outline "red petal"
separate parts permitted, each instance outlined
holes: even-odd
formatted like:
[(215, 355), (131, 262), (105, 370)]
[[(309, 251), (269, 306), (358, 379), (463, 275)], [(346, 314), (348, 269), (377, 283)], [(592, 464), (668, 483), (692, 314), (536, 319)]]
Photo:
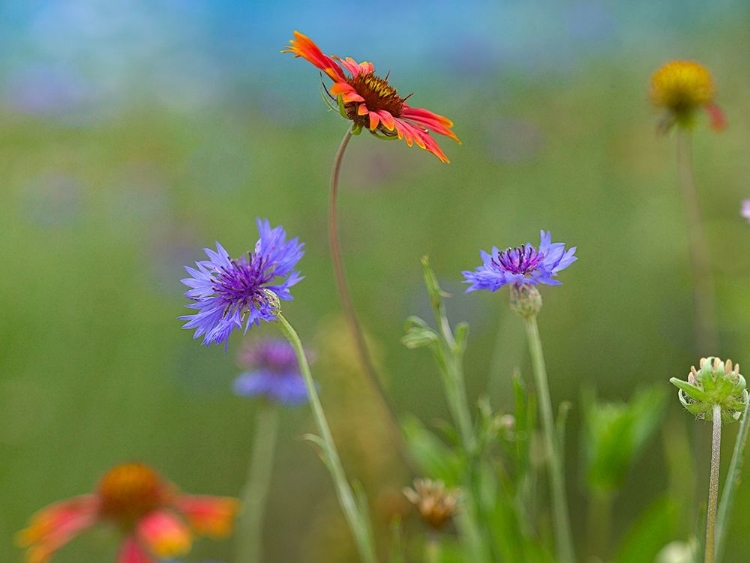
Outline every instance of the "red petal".
[(727, 126), (726, 118), (723, 112), (716, 104), (711, 103), (704, 106), (705, 111), (709, 114), (710, 122), (711, 127), (716, 131), (720, 131), (724, 130)]
[(161, 559), (182, 555), (190, 551), (192, 544), (192, 535), (188, 527), (172, 512), (165, 510), (160, 510), (151, 513), (141, 519), (137, 526), (137, 534), (138, 540), (148, 547), (149, 551)]
[(146, 552), (137, 542), (134, 537), (128, 537), (123, 543), (118, 554), (117, 563), (154, 563), (153, 559)]
[(450, 129), (453, 125), (452, 121), (442, 116), (421, 108), (414, 108), (404, 105), (401, 116), (405, 119), (408, 119), (424, 127), (432, 130), (436, 133), (449, 137), (460, 143), (459, 139)]
[(284, 53), (291, 53), (298, 57), (302, 57), (312, 64), (326, 73), (329, 77), (335, 81), (342, 81), (346, 79), (340, 66), (330, 57), (324, 54), (316, 44), (306, 36), (296, 31), (294, 33), (294, 39), (290, 41), (290, 45), (281, 51)]
[(235, 517), (239, 507), (237, 499), (226, 497), (181, 495), (175, 503), (176, 507), (187, 519), (193, 529), (198, 533), (218, 537), (224, 537), (231, 534)]
[(97, 519), (98, 501), (96, 495), (83, 495), (50, 505), (38, 512), (32, 517), (29, 527), (21, 531), (17, 536), (17, 544), (30, 547), (26, 558), (32, 563), (44, 563), (58, 549), (67, 543), (85, 529), (93, 525)]

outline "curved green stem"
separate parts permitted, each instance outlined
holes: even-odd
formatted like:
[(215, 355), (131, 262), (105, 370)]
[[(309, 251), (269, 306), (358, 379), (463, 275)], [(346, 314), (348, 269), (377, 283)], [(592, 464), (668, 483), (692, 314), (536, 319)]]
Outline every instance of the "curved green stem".
[(328, 236), (335, 281), (343, 312), (356, 348), (365, 376), (386, 410), (387, 422), (394, 440), (405, 462), (410, 465), (411, 461), (405, 451), (403, 440), (398, 424), (398, 418), (395, 410), (390, 402), (378, 377), (365, 340), (363, 331), (356, 314), (347, 281), (343, 261), (339, 233), (337, 206), (340, 174), (345, 152), (353, 134), (351, 126), (346, 132), (339, 146), (335, 156), (331, 176), (328, 215)]
[(238, 560), (242, 563), (258, 563), (262, 562), (263, 532), (263, 525), (268, 494), (272, 472), (274, 452), (278, 426), (278, 408), (274, 405), (265, 401), (260, 404), (254, 431), (254, 439), (247, 481), (242, 494), (242, 501), (243, 511), (239, 527), (242, 533), (238, 534)]
[(716, 529), (716, 560), (721, 561), (731, 513), (735, 497), (736, 489), (740, 482), (744, 456), (744, 452), (750, 426), (750, 400), (745, 407), (735, 443), (733, 454), (725, 482), (718, 509)]
[(709, 249), (705, 233), (698, 192), (695, 180), (692, 153), (692, 138), (690, 130), (679, 128), (677, 138), (677, 156), (681, 189), (689, 241), (689, 248), (693, 281), (694, 321), (694, 337), (698, 354), (714, 354), (718, 348), (718, 336), (715, 312), (715, 288), (711, 270)]
[(302, 344), (296, 332), (279, 311), (277, 317), (281, 331), (293, 347), (301, 369), (306, 385), (312, 412), (320, 437), (319, 446), (323, 448), (324, 460), (332, 477), (338, 500), (354, 538), (362, 563), (378, 563), (368, 517), (364, 514), (356, 500), (340, 459), (312, 377)]
[(560, 448), (558, 444), (543, 352), (536, 317), (532, 316), (523, 318), (525, 325), (537, 390), (543, 429), (544, 444), (549, 465), (548, 472), (552, 504), (553, 521), (556, 539), (556, 547), (559, 563), (574, 563), (575, 559), (567, 503)]
[(721, 432), (722, 423), (721, 418), (721, 405), (715, 404), (713, 408), (713, 420), (712, 443), (710, 473), (709, 494), (707, 512), (705, 554), (704, 563), (715, 563), (716, 549), (715, 537), (716, 535), (716, 520), (718, 499), (719, 483)]

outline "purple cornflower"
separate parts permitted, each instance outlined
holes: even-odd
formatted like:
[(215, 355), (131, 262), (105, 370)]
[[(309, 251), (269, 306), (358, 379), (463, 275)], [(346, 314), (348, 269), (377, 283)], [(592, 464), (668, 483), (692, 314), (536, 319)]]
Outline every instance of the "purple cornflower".
[(257, 219), (259, 237), (254, 251), (233, 261), (225, 250), (217, 241), (216, 250), (204, 249), (210, 260), (196, 262), (197, 269), (185, 266), (191, 277), (183, 279), (182, 283), (190, 288), (184, 295), (195, 302), (186, 306), (199, 311), (194, 315), (186, 315), (178, 318), (189, 321), (182, 328), (195, 329), (194, 339), (204, 335), (203, 345), (226, 343), (231, 332), (236, 328), (244, 327), (245, 333), (252, 324), (259, 325), (261, 320), (272, 321), (277, 318), (266, 289), (282, 300), (292, 300), (289, 289), (303, 278), (293, 269), (304, 253), (302, 249), (304, 245), (295, 238), (287, 242), (285, 230), (281, 227), (271, 228), (267, 220)]
[(471, 284), (466, 293), (479, 290), (495, 291), (504, 285), (513, 284), (517, 286), (542, 284), (557, 285), (562, 283), (554, 279), (558, 272), (566, 268), (577, 259), (574, 255), (577, 247), (573, 247), (566, 251), (564, 243), (551, 243), (550, 232), (540, 231), (541, 241), (538, 250), (530, 242), (522, 246), (501, 251), (493, 246), (491, 254), (479, 251), (484, 264), (473, 271), (463, 271), (464, 282)]
[(741, 212), (741, 216), (745, 218), (746, 220), (750, 221), (750, 199), (744, 199), (742, 202)]
[[(233, 386), (235, 394), (242, 396), (253, 397), (259, 396), (278, 403), (289, 405), (296, 405), (307, 401), (307, 389), (293, 347), (284, 339), (264, 339), (249, 345), (239, 353), (239, 358), (241, 363), (251, 369), (240, 374), (235, 380)], [(309, 360), (310, 355), (305, 353)]]

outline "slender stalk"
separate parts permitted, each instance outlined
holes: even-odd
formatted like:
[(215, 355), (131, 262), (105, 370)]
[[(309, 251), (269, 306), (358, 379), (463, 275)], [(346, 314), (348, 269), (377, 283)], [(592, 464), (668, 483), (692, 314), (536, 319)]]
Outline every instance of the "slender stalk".
[(709, 494), (707, 513), (707, 524), (704, 563), (715, 563), (716, 549), (715, 539), (716, 529), (716, 521), (719, 485), (720, 456), (721, 436), (721, 405), (715, 404), (713, 408), (713, 421), (712, 444), (710, 473)]
[(609, 544), (611, 536), (613, 495), (610, 493), (595, 494), (589, 498), (588, 513), (588, 525), (589, 555), (597, 558), (603, 561), (609, 560)]
[(340, 243), (337, 207), (340, 174), (344, 155), (352, 135), (352, 128), (348, 128), (339, 146), (335, 156), (331, 174), (328, 216), (328, 230), (329, 244), (335, 281), (342, 308), (366, 378), (384, 406), (386, 411), (388, 425), (401, 454), (407, 465), (411, 465), (411, 461), (406, 453), (395, 410), (390, 402), (378, 377), (367, 346), (362, 329), (355, 311), (345, 273)]
[(695, 180), (692, 152), (692, 134), (688, 129), (680, 128), (677, 135), (677, 155), (680, 183), (688, 232), (689, 246), (693, 283), (694, 323), (694, 335), (697, 352), (701, 354), (715, 353), (718, 348), (718, 336), (715, 312), (715, 288), (711, 270), (709, 249), (705, 233), (698, 192)]
[(436, 532), (429, 531), (425, 540), (425, 563), (440, 563), (441, 559), (441, 547), (440, 536)]
[(548, 472), (552, 504), (553, 522), (555, 531), (557, 556), (560, 563), (574, 563), (575, 559), (566, 495), (564, 478), (562, 470), (561, 452), (558, 446), (544, 358), (536, 317), (532, 315), (523, 319), (525, 325), (537, 390), (542, 422), (544, 443), (547, 455), (549, 466)]
[(363, 563), (378, 563), (368, 517), (362, 513), (361, 508), (356, 501), (354, 494), (347, 478), (339, 456), (312, 377), (302, 344), (296, 332), (279, 311), (277, 318), (283, 334), (294, 348), (306, 385), (312, 412), (321, 439), (319, 444), (324, 450), (324, 460), (331, 474), (339, 503), (355, 540), (360, 557)]
[(717, 517), (716, 532), (716, 561), (721, 561), (731, 513), (737, 487), (740, 481), (744, 457), (744, 451), (750, 425), (750, 401), (747, 401), (736, 439), (733, 453), (719, 505)]
[(278, 408), (273, 404), (265, 401), (260, 404), (254, 431), (254, 438), (247, 481), (242, 494), (243, 513), (241, 519), (237, 550), (239, 563), (258, 563), (262, 562), (263, 534), (263, 525), (268, 494), (272, 473), (273, 461), (278, 425)]

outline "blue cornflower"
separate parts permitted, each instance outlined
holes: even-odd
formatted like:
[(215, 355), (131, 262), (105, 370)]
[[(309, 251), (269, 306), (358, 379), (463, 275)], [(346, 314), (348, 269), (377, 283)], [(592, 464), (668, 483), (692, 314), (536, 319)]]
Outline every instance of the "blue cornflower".
[(558, 272), (566, 268), (577, 259), (574, 255), (577, 247), (573, 247), (566, 251), (563, 243), (551, 243), (550, 232), (541, 231), (541, 240), (538, 250), (530, 242), (522, 246), (501, 251), (494, 246), (491, 254), (479, 251), (484, 264), (473, 271), (463, 271), (464, 282), (472, 285), (465, 292), (480, 290), (495, 291), (505, 285), (513, 284), (518, 287), (526, 285), (536, 285), (540, 284), (557, 285), (562, 283), (554, 279)]
[(287, 242), (285, 230), (281, 227), (271, 228), (268, 221), (257, 219), (259, 237), (254, 250), (234, 261), (217, 241), (216, 250), (204, 249), (210, 260), (196, 262), (197, 269), (185, 266), (191, 277), (183, 279), (182, 283), (191, 288), (184, 295), (195, 302), (186, 306), (199, 312), (178, 318), (189, 321), (182, 328), (196, 329), (194, 339), (204, 335), (203, 344), (226, 343), (230, 333), (235, 329), (244, 327), (245, 333), (252, 324), (259, 325), (261, 320), (272, 321), (276, 319), (275, 310), (268, 295), (267, 290), (273, 293), (281, 300), (292, 300), (289, 289), (303, 278), (293, 269), (304, 253), (302, 249), (304, 245), (295, 238)]
[(233, 385), (235, 394), (242, 396), (255, 397), (264, 397), (269, 400), (288, 405), (293, 405), (306, 402), (308, 397), (306, 385), (300, 369), (294, 349), (285, 339), (264, 339), (249, 345), (239, 354), (240, 362), (251, 370), (242, 373), (236, 378)]

